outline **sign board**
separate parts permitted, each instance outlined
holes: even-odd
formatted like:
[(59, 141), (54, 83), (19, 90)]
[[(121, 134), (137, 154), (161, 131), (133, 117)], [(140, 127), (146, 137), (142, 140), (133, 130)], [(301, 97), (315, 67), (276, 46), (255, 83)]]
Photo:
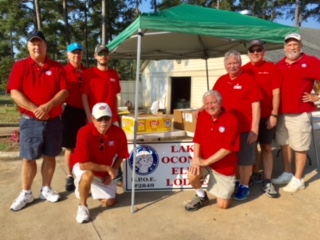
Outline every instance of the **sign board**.
[(124, 185), (126, 191), (131, 191), (133, 178), (132, 175), (134, 169), (135, 173), (135, 182), (134, 186), (136, 191), (153, 191), (158, 190), (191, 189), (192, 188), (187, 178), (187, 174), (193, 155), (194, 150), (193, 147), (193, 142), (177, 142), (155, 143), (149, 143), (137, 145), (135, 167), (133, 167), (133, 159), (134, 153), (133, 144), (129, 144), (128, 146), (130, 154), (130, 158), (124, 163), (125, 169), (124, 173), (125, 179)]

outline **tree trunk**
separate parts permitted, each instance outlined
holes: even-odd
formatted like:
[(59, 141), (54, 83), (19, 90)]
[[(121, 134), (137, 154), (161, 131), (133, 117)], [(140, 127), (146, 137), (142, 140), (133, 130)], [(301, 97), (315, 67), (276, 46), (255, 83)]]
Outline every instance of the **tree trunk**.
[(63, 11), (65, 24), (66, 42), (67, 44), (65, 45), (69, 45), (71, 43), (70, 38), (69, 29), (68, 14), (68, 0), (63, 0)]
[(41, 17), (40, 10), (39, 0), (34, 0), (34, 5), (36, 20), (37, 30), (41, 31), (42, 27)]
[(102, 0), (102, 44), (105, 45), (106, 45), (106, 0)]

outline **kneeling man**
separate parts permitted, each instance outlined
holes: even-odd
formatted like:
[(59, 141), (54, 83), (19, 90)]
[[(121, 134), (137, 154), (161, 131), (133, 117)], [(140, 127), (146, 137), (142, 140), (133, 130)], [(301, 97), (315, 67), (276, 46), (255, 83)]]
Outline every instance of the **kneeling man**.
[(218, 207), (225, 209), (229, 207), (230, 203), (230, 199), (235, 187), (235, 178), (238, 161), (237, 153), (240, 149), (240, 137), (238, 121), (234, 115), (225, 111), (222, 107), (222, 98), (219, 92), (211, 90), (203, 95), (204, 111), (199, 111), (194, 140), (194, 156), (188, 174), (188, 178), (191, 185), (196, 191), (196, 197), (184, 206), (187, 211), (195, 211), (209, 203), (209, 199), (206, 193), (202, 188), (203, 181), (209, 174), (208, 191), (212, 194), (217, 197), (217, 201)]
[(116, 203), (116, 183), (112, 180), (117, 177), (118, 170), (123, 160), (129, 157), (126, 135), (122, 129), (112, 124), (112, 113), (110, 108), (107, 103), (97, 103), (92, 110), (92, 122), (81, 128), (78, 133), (76, 146), (74, 154), (72, 156), (71, 161), (73, 164), (73, 171), (75, 178), (75, 184), (76, 188), (75, 193), (76, 197), (80, 199), (80, 203), (79, 205), (76, 219), (78, 223), (84, 223), (89, 221), (89, 211), (87, 205), (87, 199), (90, 192), (94, 200), (95, 199), (99, 199), (102, 203), (102, 205), (110, 207)]

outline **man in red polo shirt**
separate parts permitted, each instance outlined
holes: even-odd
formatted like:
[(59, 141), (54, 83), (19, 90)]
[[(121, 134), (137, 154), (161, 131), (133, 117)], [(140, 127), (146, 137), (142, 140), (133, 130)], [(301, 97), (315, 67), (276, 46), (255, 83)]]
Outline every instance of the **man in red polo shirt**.
[(75, 188), (74, 183), (74, 179), (72, 175), (72, 171), (70, 163), (70, 157), (74, 150), (76, 143), (76, 139), (77, 133), (80, 128), (86, 124), (86, 116), (85, 112), (83, 108), (82, 99), (82, 90), (81, 92), (83, 78), (82, 75), (85, 68), (82, 63), (83, 55), (83, 46), (78, 43), (71, 43), (67, 48), (67, 55), (69, 62), (65, 67), (67, 75), (69, 91), (69, 95), (65, 102), (64, 112), (62, 116), (63, 124), (63, 140), (62, 145), (65, 149), (64, 157), (66, 166), (67, 176), (66, 183), (65, 187), (67, 191), (74, 191)]
[(254, 166), (252, 176), (254, 183), (262, 183), (262, 189), (268, 197), (274, 198), (279, 196), (278, 192), (275, 189), (271, 182), (273, 167), (273, 162), (272, 143), (275, 131), (275, 127), (277, 122), (280, 100), (280, 90), (282, 78), (277, 66), (273, 63), (264, 60), (265, 51), (263, 42), (259, 40), (254, 40), (250, 42), (248, 49), (248, 54), (250, 62), (243, 66), (242, 69), (244, 72), (248, 72), (253, 75), (260, 88), (263, 97), (260, 102), (261, 108), (261, 116), (259, 125), (258, 142), (260, 144), (261, 152), (260, 156), (263, 164), (264, 174), (264, 180), (259, 172), (258, 156), (256, 167)]
[(243, 200), (247, 198), (250, 193), (249, 188), (249, 180), (252, 173), (252, 167), (255, 163), (255, 159), (256, 143), (258, 134), (260, 117), (260, 106), (261, 94), (257, 83), (251, 74), (241, 71), (241, 56), (239, 52), (231, 50), (225, 54), (224, 62), (227, 74), (220, 77), (212, 89), (219, 91), (223, 98), (223, 107), (228, 111), (234, 114), (239, 119), (241, 138), (241, 149), (239, 153), (239, 165), (240, 185), (233, 199), (239, 200)]
[(91, 122), (91, 111), (94, 105), (99, 102), (106, 102), (110, 106), (113, 115), (112, 119), (112, 123), (119, 124), (117, 104), (117, 94), (121, 92), (120, 79), (118, 73), (114, 70), (109, 68), (108, 64), (110, 59), (110, 54), (108, 48), (104, 45), (98, 45), (95, 49), (94, 57), (97, 61), (97, 66), (86, 70), (83, 75), (83, 92), (82, 96), (83, 104), (87, 117), (88, 122)]
[(196, 129), (194, 139), (194, 156), (188, 174), (188, 178), (191, 185), (196, 191), (196, 197), (184, 206), (187, 211), (195, 211), (208, 204), (209, 200), (206, 193), (202, 188), (203, 179), (209, 174), (208, 191), (217, 197), (217, 203), (219, 208), (227, 209), (230, 204), (230, 199), (235, 187), (235, 178), (238, 161), (237, 153), (240, 149), (240, 138), (239, 125), (238, 121), (234, 115), (225, 111), (222, 107), (222, 98), (218, 91), (210, 90), (203, 95), (204, 111), (199, 112), (198, 116)]
[[(272, 180), (274, 184), (287, 184), (282, 190), (289, 192), (295, 192), (305, 188), (303, 177), (304, 177), (304, 171), (307, 161), (307, 154), (310, 148), (312, 135), (311, 116), (311, 112), (317, 109), (313, 103), (320, 99), (319, 94), (311, 94), (315, 80), (320, 80), (320, 60), (315, 57), (307, 55), (302, 52), (302, 48), (301, 35), (294, 33), (285, 37), (284, 49), (286, 57), (277, 63), (277, 65), (283, 77), (283, 83), (281, 93), (281, 106), (279, 119), (276, 131), (276, 141), (281, 147), (281, 151), (285, 169), (283, 173), (277, 178)], [(293, 156), (292, 149), (295, 153), (296, 162), (295, 167), (295, 175), (292, 174), (292, 160)]]
[(78, 223), (84, 223), (89, 221), (89, 211), (87, 205), (87, 199), (90, 192), (94, 199), (99, 199), (104, 206), (112, 207), (116, 202), (116, 184), (113, 180), (117, 175), (121, 162), (129, 156), (126, 136), (123, 130), (119, 127), (112, 124), (112, 112), (107, 103), (98, 103), (93, 107), (92, 114), (92, 121), (88, 124), (79, 130), (76, 147), (74, 153), (71, 158), (71, 162), (73, 163), (73, 171), (75, 178), (75, 182), (76, 188), (75, 193), (76, 197), (80, 199), (80, 203), (78, 207), (77, 215), (76, 219)]
[(41, 167), (42, 179), (42, 186), (40, 194), (40, 198), (52, 202), (57, 202), (60, 198), (59, 194), (51, 188), (51, 183), (55, 168), (55, 157), (61, 152), (62, 132), (62, 122), (61, 118), (62, 110), (62, 104), (68, 95), (66, 74), (62, 65), (49, 59), (47, 55), (47, 43), (45, 37), (41, 31), (34, 31), (29, 36), (27, 45), (30, 57), (17, 62), (12, 69), (7, 89), (12, 98), (19, 107), (22, 117), (20, 123), (20, 128), (21, 132), (20, 137), (20, 155), (23, 159), (22, 164), (22, 191), (18, 197), (10, 207), (12, 211), (17, 211), (23, 208), (26, 204), (31, 203), (34, 199), (31, 189), (37, 170), (37, 165), (35, 160), (43, 156), (42, 169)]

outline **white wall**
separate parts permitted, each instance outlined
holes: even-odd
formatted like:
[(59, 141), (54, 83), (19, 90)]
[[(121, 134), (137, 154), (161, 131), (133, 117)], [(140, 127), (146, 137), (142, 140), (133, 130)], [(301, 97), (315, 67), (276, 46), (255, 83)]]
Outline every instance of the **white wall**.
[[(125, 103), (130, 100), (133, 105), (135, 102), (135, 98), (136, 82), (135, 80), (132, 80), (128, 81), (120, 81), (121, 88), (121, 92), (118, 97), (118, 106), (125, 106)], [(144, 101), (142, 97), (139, 96), (142, 96), (142, 84), (140, 80), (139, 89), (139, 95), (138, 99), (139, 99), (138, 107), (140, 107), (144, 106)]]
[[(171, 82), (171, 77), (191, 77), (191, 93), (190, 106), (193, 108), (199, 108), (202, 104), (202, 96), (207, 89), (206, 64), (205, 60), (197, 59), (193, 60), (181, 60), (180, 63), (175, 60), (169, 60), (151, 61), (143, 72), (142, 75), (143, 103), (145, 107), (151, 106), (152, 102), (162, 98), (166, 98), (166, 106), (167, 110), (170, 110)], [(219, 58), (208, 59), (209, 90), (210, 90), (218, 78), (222, 75), (226, 73), (223, 62), (223, 57)], [(248, 63), (248, 58), (246, 55), (242, 55), (242, 60), (243, 64)]]

